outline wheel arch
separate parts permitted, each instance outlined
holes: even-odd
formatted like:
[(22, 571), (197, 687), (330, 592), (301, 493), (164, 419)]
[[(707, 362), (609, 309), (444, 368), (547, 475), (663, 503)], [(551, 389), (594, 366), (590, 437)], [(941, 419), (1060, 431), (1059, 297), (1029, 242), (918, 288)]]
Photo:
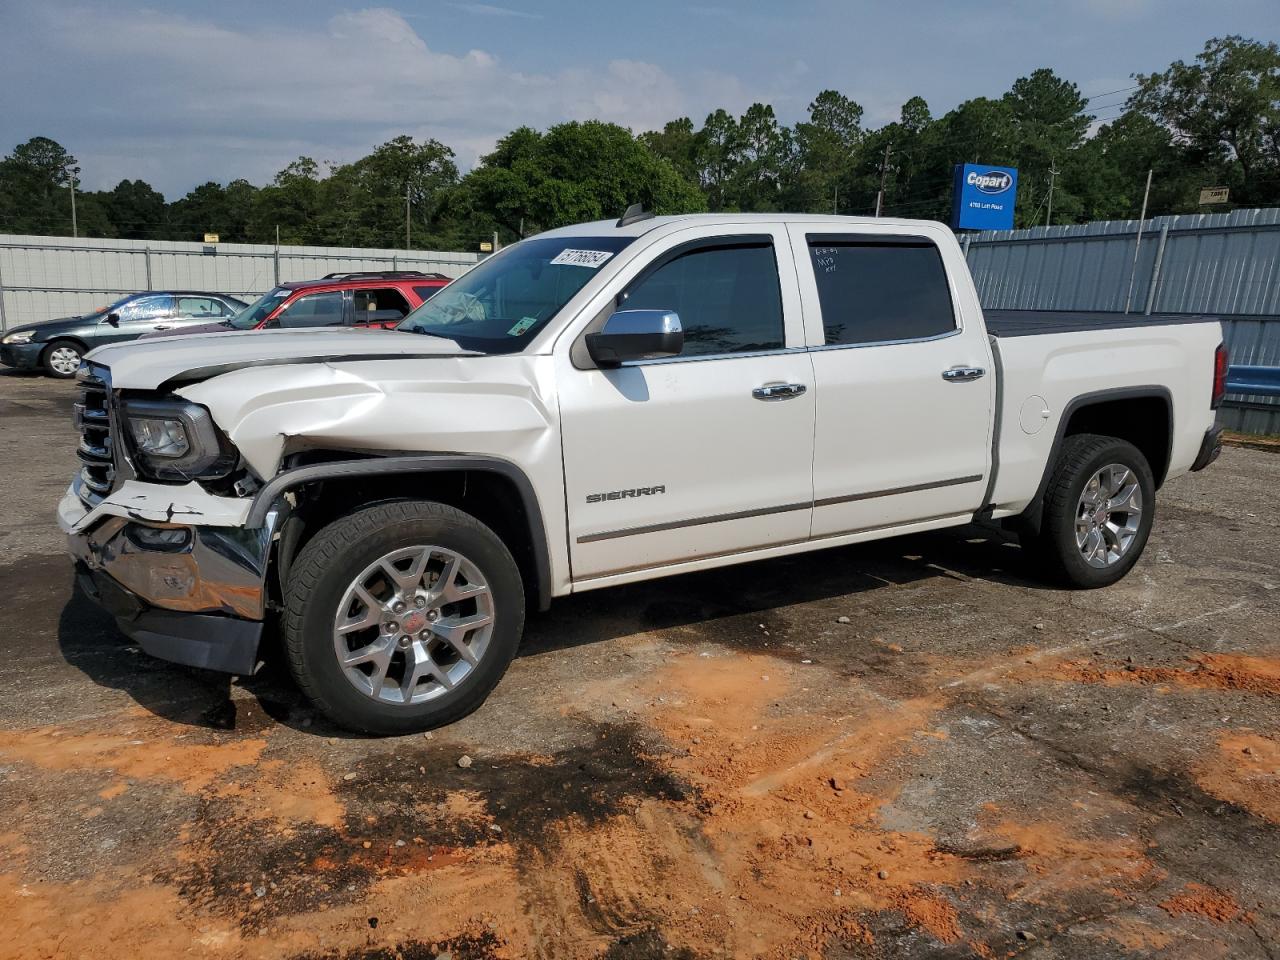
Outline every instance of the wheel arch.
[(1039, 485), (1031, 502), (1017, 520), (1020, 525), (1038, 534), (1043, 518), (1044, 499), (1063, 444), (1067, 437), (1084, 433), (1112, 436), (1130, 442), (1142, 452), (1150, 465), (1156, 490), (1160, 488), (1167, 473), (1173, 446), (1174, 416), (1172, 393), (1168, 388), (1160, 385), (1145, 385), (1133, 387), (1112, 388), (1080, 395), (1068, 402), (1060, 418)]
[[(460, 508), (490, 526), (508, 544), (526, 582), (526, 592), (542, 611), (550, 605), (552, 580), (549, 547), (541, 508), (534, 486), (520, 466), (502, 458), (487, 455), (437, 454), (380, 456), (329, 450), (333, 458), (284, 469), (257, 492), (244, 525), (251, 530), (263, 526), (271, 509), (288, 493), (315, 492), (310, 518), (291, 516), (282, 526), (276, 561), (278, 575), (283, 581), (293, 558), (317, 528), (358, 506), (398, 499), (434, 499)], [(428, 476), (431, 482), (425, 487), (420, 482)]]
[(73, 344), (81, 351), (82, 355), (87, 353), (92, 349), (82, 337), (71, 334), (55, 334), (48, 340), (42, 343), (41, 357), (42, 361), (45, 354), (52, 347), (59, 343), (67, 342)]

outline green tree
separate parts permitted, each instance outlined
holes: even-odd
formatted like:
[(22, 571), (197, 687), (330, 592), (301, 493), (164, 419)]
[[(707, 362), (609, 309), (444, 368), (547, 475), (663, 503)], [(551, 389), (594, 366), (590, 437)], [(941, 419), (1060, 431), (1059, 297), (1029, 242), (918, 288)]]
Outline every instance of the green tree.
[(737, 168), (740, 135), (737, 120), (721, 107), (708, 115), (698, 136), (696, 159), (699, 182), (710, 210), (717, 211), (736, 208), (736, 201), (731, 195), (731, 183)]
[(640, 203), (655, 213), (674, 213), (703, 209), (703, 198), (696, 188), (685, 180), (667, 160), (657, 156), (623, 127), (598, 121), (560, 123), (543, 134), (523, 127), (504, 137), (463, 182), (477, 208), (503, 227), (508, 237), (518, 237), (565, 224), (620, 216), (631, 203)]
[(69, 236), (72, 232), (70, 183), (73, 176), (79, 172), (77, 160), (57, 142), (47, 137), (37, 136), (17, 146), (0, 163), (0, 228), (10, 232)]
[(791, 209), (814, 212), (834, 212), (838, 210), (842, 183), (853, 169), (864, 135), (861, 125), (863, 107), (835, 90), (823, 90), (809, 105), (809, 120), (796, 123), (793, 136), (795, 147), (794, 169), (788, 191), (787, 206)]
[(1196, 161), (1218, 166), (1237, 189), (1241, 203), (1273, 203), (1280, 199), (1280, 60), (1280, 49), (1276, 43), (1247, 40), (1239, 35), (1210, 39), (1192, 64), (1176, 60), (1165, 72), (1135, 76), (1141, 88), (1130, 99), (1130, 107), (1165, 125)]
[(144, 181), (138, 180), (121, 180), (112, 190), (98, 194), (98, 198), (114, 231), (114, 236), (126, 239), (161, 239), (169, 236), (168, 205), (163, 195)]
[(689, 117), (682, 117), (666, 123), (662, 131), (651, 131), (641, 134), (638, 139), (654, 153), (670, 162), (685, 179), (692, 183), (699, 183), (698, 157), (699, 153), (699, 138)]

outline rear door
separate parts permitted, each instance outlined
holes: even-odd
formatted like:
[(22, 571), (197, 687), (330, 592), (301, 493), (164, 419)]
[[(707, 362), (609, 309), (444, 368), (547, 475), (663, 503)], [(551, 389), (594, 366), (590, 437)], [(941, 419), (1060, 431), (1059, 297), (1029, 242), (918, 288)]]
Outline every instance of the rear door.
[(356, 326), (382, 328), (391, 328), (398, 324), (411, 309), (409, 302), (402, 292), (392, 287), (383, 288), (357, 288), (352, 291), (353, 321)]
[(953, 252), (929, 235), (896, 231), (832, 233), (791, 225), (790, 231), (797, 264), (818, 395), (815, 435), (813, 537), (822, 537), (953, 518), (981, 507), (990, 465), (993, 398), (996, 376), (991, 367), (991, 352), (979, 319), (956, 308), (961, 299), (948, 271), (963, 270), (963, 260), (947, 265), (943, 254)]
[(178, 295), (173, 325), (178, 328), (211, 324), (227, 319), (234, 313), (224, 301), (216, 297), (196, 295)]
[[(621, 306), (676, 311), (685, 333), (685, 351), (677, 358), (630, 363), (616, 369), (583, 368), (581, 330), (574, 336), (578, 350), (557, 360), (572, 569), (574, 580), (641, 574), (645, 568), (732, 556), (736, 553), (804, 540), (808, 536), (811, 507), (811, 463), (815, 403), (811, 362), (803, 347), (803, 332), (787, 234), (781, 226), (754, 223), (740, 236), (722, 237), (723, 227), (686, 230), (662, 242), (622, 273)], [(795, 391), (769, 400), (762, 387), (790, 384)], [(601, 319), (618, 305), (613, 298), (593, 309)]]

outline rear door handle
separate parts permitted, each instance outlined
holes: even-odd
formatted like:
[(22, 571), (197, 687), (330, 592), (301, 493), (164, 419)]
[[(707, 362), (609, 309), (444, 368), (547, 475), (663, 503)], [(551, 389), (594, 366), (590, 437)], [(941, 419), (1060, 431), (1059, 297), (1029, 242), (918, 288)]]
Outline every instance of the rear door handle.
[(773, 401), (789, 399), (803, 395), (808, 388), (803, 384), (790, 383), (788, 384), (770, 384), (753, 389), (752, 394), (754, 398), (766, 401)]
[(979, 379), (985, 375), (985, 369), (977, 367), (961, 366), (956, 366), (943, 371), (941, 375), (943, 379), (949, 382), (967, 382)]

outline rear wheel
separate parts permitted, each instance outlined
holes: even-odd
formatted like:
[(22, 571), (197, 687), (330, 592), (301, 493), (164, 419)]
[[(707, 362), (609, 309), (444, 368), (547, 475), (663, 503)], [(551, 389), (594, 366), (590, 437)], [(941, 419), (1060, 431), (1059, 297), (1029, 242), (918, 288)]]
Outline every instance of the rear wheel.
[(1024, 546), (1037, 556), (1047, 573), (1054, 579), (1075, 587), (1094, 588), (1109, 585), (1121, 579), (1139, 559), (1149, 536), (1154, 516), (1154, 481), (1146, 458), (1134, 445), (1114, 437), (1084, 434), (1067, 438), (1056, 461), (1046, 494), (1040, 533), (1024, 539)]
[(44, 351), (41, 358), (44, 368), (49, 375), (56, 378), (70, 378), (75, 376), (83, 356), (83, 349), (73, 341), (65, 340), (55, 340)]
[(521, 576), (507, 547), (491, 530), (470, 515), (436, 502), (399, 502), (367, 508), (332, 523), (307, 544), (292, 567), (286, 591), (285, 644), (291, 670), (300, 687), (324, 714), (344, 727), (377, 734), (407, 733), (456, 721), (478, 707), (497, 684), (513, 658), (522, 632), (525, 604)]

